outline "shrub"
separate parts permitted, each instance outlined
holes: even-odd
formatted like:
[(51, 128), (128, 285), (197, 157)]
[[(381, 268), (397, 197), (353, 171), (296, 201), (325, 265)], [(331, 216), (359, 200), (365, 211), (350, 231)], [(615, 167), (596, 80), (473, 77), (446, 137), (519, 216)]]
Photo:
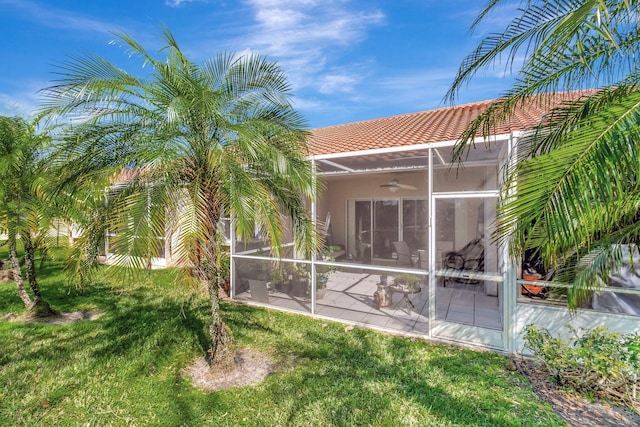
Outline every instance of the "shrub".
[(621, 399), (637, 407), (638, 402), (637, 397), (638, 375), (640, 371), (640, 336), (636, 334), (622, 334), (610, 331), (605, 327), (577, 330), (568, 326), (574, 338), (566, 341), (552, 336), (547, 330), (534, 325), (527, 325), (524, 334), (525, 347), (531, 350), (537, 360), (542, 362), (556, 381), (563, 386), (569, 386), (583, 393), (596, 393), (606, 396)]

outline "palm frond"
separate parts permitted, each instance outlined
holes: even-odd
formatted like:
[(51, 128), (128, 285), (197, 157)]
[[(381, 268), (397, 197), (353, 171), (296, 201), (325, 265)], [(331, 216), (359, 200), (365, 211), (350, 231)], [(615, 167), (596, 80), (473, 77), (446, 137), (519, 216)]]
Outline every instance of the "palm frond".
[[(570, 306), (576, 308), (597, 287), (616, 258), (616, 249), (627, 244), (637, 244), (640, 239), (638, 221), (640, 209), (639, 191), (640, 92), (638, 88), (640, 73), (637, 57), (640, 52), (640, 27), (637, 22), (640, 3), (627, 1), (573, 0), (523, 2), (518, 16), (501, 32), (488, 35), (462, 63), (446, 99), (453, 100), (463, 84), (468, 82), (477, 72), (503, 59), (509, 67), (520, 55), (525, 58), (513, 85), (466, 129), (454, 151), (454, 158), (462, 162), (475, 137), (495, 134), (495, 129), (508, 122), (518, 109), (525, 107), (549, 111), (542, 124), (521, 139), (510, 163), (514, 167), (505, 171), (505, 195), (501, 201), (495, 236), (499, 243), (510, 243), (513, 255), (528, 250), (536, 252), (548, 267), (555, 269), (558, 278), (573, 285), (569, 292)], [(491, 14), (500, 1), (493, 0), (481, 13), (474, 23), (474, 28)]]

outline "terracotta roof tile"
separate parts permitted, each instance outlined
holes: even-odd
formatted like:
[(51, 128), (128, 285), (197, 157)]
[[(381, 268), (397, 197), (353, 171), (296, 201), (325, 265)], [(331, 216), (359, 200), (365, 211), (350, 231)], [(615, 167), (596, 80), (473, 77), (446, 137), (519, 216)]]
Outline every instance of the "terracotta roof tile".
[[(309, 144), (311, 153), (315, 155), (342, 153), (373, 149), (398, 147), (418, 144), (457, 140), (469, 123), (490, 106), (493, 101), (483, 101), (463, 105), (351, 123), (312, 130)], [(496, 134), (502, 134), (531, 129), (540, 123), (552, 105), (557, 105), (564, 100), (574, 100), (588, 92), (570, 92), (551, 95), (539, 95), (536, 102), (532, 102), (516, 110), (510, 121), (497, 127)]]
[(112, 183), (118, 183), (127, 182), (131, 181), (137, 177), (139, 171), (138, 168), (124, 168), (118, 172), (114, 174), (113, 178), (111, 180)]

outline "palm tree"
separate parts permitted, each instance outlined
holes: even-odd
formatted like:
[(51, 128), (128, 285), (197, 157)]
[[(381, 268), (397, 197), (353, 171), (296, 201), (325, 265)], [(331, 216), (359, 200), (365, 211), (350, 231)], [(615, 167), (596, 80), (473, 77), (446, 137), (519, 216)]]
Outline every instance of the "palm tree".
[[(586, 299), (613, 261), (619, 263), (622, 252), (619, 243), (637, 243), (640, 239), (640, 98), (640, 28), (637, 17), (640, 12), (640, 3), (626, 0), (538, 0), (522, 3), (524, 7), (502, 32), (485, 36), (475, 50), (464, 59), (446, 98), (453, 101), (462, 87), (479, 71), (494, 65), (502, 58), (509, 68), (523, 55), (524, 61), (513, 85), (466, 129), (456, 149), (457, 158), (461, 160), (476, 135), (489, 135), (496, 124), (507, 121), (517, 108), (525, 104), (536, 104), (551, 111), (541, 125), (527, 137), (522, 139), (514, 156), (515, 167), (508, 172), (505, 195), (516, 193), (518, 197), (505, 197), (502, 201), (496, 234), (499, 240), (509, 241), (515, 254), (528, 250), (536, 251), (547, 267), (557, 269), (559, 279), (572, 283), (569, 298), (570, 307), (576, 308)], [(492, 0), (476, 19), (474, 28), (506, 1)], [(563, 103), (557, 105), (558, 97), (567, 96), (567, 91), (572, 91)]]
[[(102, 58), (91, 56), (76, 57), (60, 66), (60, 79), (44, 91), (47, 100), (43, 110), (51, 119), (60, 120), (59, 115), (72, 116), (74, 123), (57, 155), (57, 164), (72, 165), (61, 172), (62, 187), (71, 193), (109, 189), (104, 203), (96, 208), (78, 243), (83, 249), (78, 271), (95, 260), (100, 237), (109, 229), (117, 233), (110, 243), (122, 255), (120, 264), (143, 268), (167, 236), (178, 236), (177, 245), (172, 250), (188, 279), (192, 273), (206, 280), (212, 316), (211, 332), (211, 366), (233, 367), (232, 336), (220, 316), (219, 289), (221, 238), (218, 227), (222, 216), (233, 215), (238, 234), (249, 239), (257, 226), (273, 246), (276, 256), (281, 254), (284, 218), (292, 218), (296, 249), (308, 252), (316, 242), (314, 227), (304, 207), (314, 194), (314, 180), (307, 156), (305, 121), (290, 105), (290, 87), (284, 74), (278, 66), (257, 55), (237, 57), (224, 52), (200, 65), (194, 64), (183, 54), (170, 31), (165, 28), (163, 35), (165, 59), (156, 59), (127, 34), (118, 34), (118, 40), (134, 54), (140, 55), (151, 71), (145, 77), (135, 77)], [(114, 177), (127, 173), (127, 179), (114, 184)]]
[[(44, 150), (51, 140), (45, 132), (37, 133), (35, 120), (32, 124), (20, 117), (8, 117), (0, 116), (0, 224), (7, 232), (9, 254), (13, 279), (16, 283), (19, 295), (26, 308), (36, 315), (48, 315), (54, 313), (48, 303), (43, 299), (36, 275), (35, 256), (36, 251), (46, 246), (45, 236), (49, 229), (52, 216), (52, 207), (43, 196), (42, 185), (46, 165)], [(19, 235), (24, 247), (24, 254), (26, 278), (33, 293), (32, 299), (25, 289), (21, 265), (17, 251), (17, 239)]]

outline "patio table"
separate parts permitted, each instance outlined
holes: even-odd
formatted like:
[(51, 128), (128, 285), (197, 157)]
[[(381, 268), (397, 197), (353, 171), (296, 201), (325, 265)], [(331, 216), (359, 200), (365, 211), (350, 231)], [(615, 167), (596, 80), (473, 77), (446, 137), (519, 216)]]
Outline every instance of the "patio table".
[(407, 314), (411, 314), (411, 309), (415, 310), (415, 306), (409, 298), (409, 295), (417, 294), (421, 292), (421, 287), (417, 286), (412, 288), (410, 288), (403, 286), (390, 286), (391, 291), (394, 293), (401, 293), (402, 297), (397, 303), (393, 305), (393, 309), (395, 309), (402, 304), (403, 308), (406, 310)]

